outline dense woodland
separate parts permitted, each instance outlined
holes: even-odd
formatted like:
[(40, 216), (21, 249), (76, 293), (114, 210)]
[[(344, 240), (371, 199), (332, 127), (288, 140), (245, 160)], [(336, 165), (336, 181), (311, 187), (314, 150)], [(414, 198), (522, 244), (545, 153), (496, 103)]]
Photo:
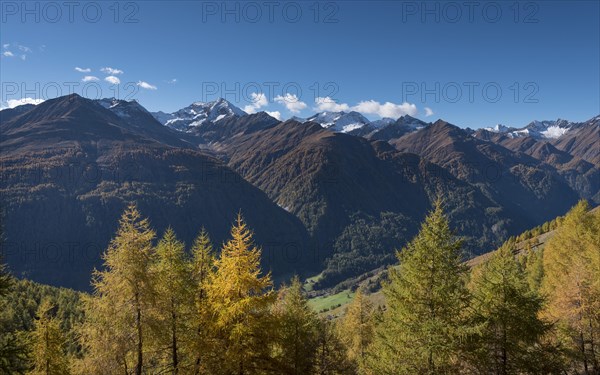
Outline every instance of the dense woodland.
[[(378, 308), (360, 288), (342, 318), (321, 317), (309, 307), (300, 279), (276, 289), (269, 274), (260, 272), (261, 250), (253, 242), (252, 233), (240, 215), (232, 228), (230, 239), (216, 252), (206, 231), (201, 231), (189, 250), (170, 228), (159, 238), (133, 204), (123, 213), (117, 233), (103, 255), (104, 267), (94, 272), (91, 295), (14, 279), (4, 266), (0, 271), (0, 373), (12, 374), (432, 374), (600, 374), (600, 210), (591, 211), (583, 200), (563, 217), (505, 244), (484, 263), (474, 268), (466, 267), (461, 240), (451, 229), (439, 200), (426, 218), (415, 238), (396, 254), (401, 266), (390, 268), (383, 289), (387, 307)], [(515, 256), (517, 242), (551, 230), (556, 232), (541, 250), (526, 249)]]

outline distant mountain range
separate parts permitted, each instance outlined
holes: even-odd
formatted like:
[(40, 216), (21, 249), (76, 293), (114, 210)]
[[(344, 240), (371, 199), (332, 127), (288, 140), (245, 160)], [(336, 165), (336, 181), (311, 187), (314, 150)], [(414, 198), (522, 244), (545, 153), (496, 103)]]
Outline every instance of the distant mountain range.
[[(280, 121), (263, 112), (247, 114), (224, 99), (206, 103), (198, 102), (173, 113), (149, 112), (137, 102), (112, 99), (90, 100), (75, 95), (50, 100), (37, 106), (22, 106), (0, 112), (2, 183), (2, 201), (7, 220), (8, 261), (15, 271), (50, 284), (85, 288), (91, 267), (99, 263), (99, 249), (105, 248), (117, 225), (118, 216), (126, 203), (135, 200), (159, 232), (170, 224), (188, 244), (202, 225), (212, 233), (217, 244), (225, 238), (234, 215), (241, 209), (268, 254), (263, 265), (279, 276), (323, 272), (318, 287), (330, 286), (351, 277), (395, 261), (394, 253), (415, 234), (419, 223), (437, 196), (444, 196), (446, 209), (456, 232), (464, 237), (468, 257), (492, 250), (509, 237), (564, 213), (581, 197), (600, 204), (600, 116), (581, 123), (558, 121), (533, 122), (523, 128), (463, 129), (441, 120), (429, 123), (407, 115), (399, 118), (370, 121), (358, 112), (322, 112), (308, 118)], [(45, 262), (39, 246), (62, 243), (94, 243), (96, 251), (88, 254), (83, 267), (76, 261), (83, 251), (59, 246), (60, 261)], [(78, 179), (66, 178), (65, 171), (74, 169)]]
[(561, 119), (556, 120), (544, 121), (533, 121), (524, 127), (519, 129), (517, 128), (509, 127), (499, 124), (491, 128), (484, 128), (484, 130), (505, 135), (511, 138), (526, 137), (528, 136), (537, 139), (555, 139), (561, 137), (572, 128), (575, 123)]
[[(294, 117), (290, 119), (299, 122), (314, 122), (331, 131), (364, 136), (371, 139), (387, 139), (396, 138), (410, 131), (418, 130), (431, 123), (424, 122), (409, 115), (403, 116), (397, 119), (387, 118), (371, 121), (357, 111), (344, 112), (326, 111), (317, 113), (307, 118)], [(153, 116), (162, 124), (177, 130), (188, 132), (199, 126), (210, 122), (214, 123), (224, 119), (241, 117), (248, 114), (225, 99), (221, 98), (210, 102), (196, 102), (173, 113), (152, 112)], [(577, 128), (577, 123), (562, 119), (539, 121), (535, 120), (521, 128), (511, 127), (499, 124), (493, 127), (485, 127), (476, 131), (468, 128), (464, 130), (470, 133), (479, 133), (483, 131), (503, 135), (510, 138), (520, 138), (529, 137), (539, 140), (560, 138), (572, 129)], [(378, 131), (383, 131), (380, 135), (374, 134)], [(399, 132), (398, 127), (405, 128)]]

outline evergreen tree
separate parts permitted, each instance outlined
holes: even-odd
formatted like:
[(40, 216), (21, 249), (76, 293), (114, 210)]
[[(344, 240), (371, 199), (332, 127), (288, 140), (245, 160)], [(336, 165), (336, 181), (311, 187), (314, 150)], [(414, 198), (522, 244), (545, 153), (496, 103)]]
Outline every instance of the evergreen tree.
[(472, 348), (468, 355), (470, 366), (475, 373), (503, 375), (529, 373), (549, 373), (558, 370), (552, 362), (557, 352), (542, 341), (543, 337), (550, 328), (549, 324), (543, 321), (539, 317), (543, 302), (541, 297), (531, 289), (527, 281), (527, 277), (514, 255), (514, 241), (509, 241), (502, 246), (486, 263), (472, 272), (473, 308), (474, 312), (473, 325), (479, 327), (478, 334), (474, 335), (470, 344)]
[(216, 349), (213, 357), (208, 365), (211, 374), (236, 374), (240, 375), (261, 373), (272, 366), (271, 353), (273, 349), (273, 321), (271, 312), (276, 296), (272, 290), (272, 284), (270, 274), (261, 277), (260, 260), (261, 250), (253, 245), (252, 234), (243, 220), (240, 213), (231, 231), (232, 238), (223, 245), (219, 259), (215, 262), (216, 270), (207, 286), (207, 299), (211, 310), (212, 336)]
[(194, 374), (206, 373), (203, 359), (209, 358), (208, 353), (215, 350), (211, 345), (210, 335), (211, 325), (211, 318), (207, 292), (209, 282), (213, 276), (215, 259), (213, 252), (213, 248), (208, 233), (203, 228), (198, 236), (195, 240), (191, 250), (192, 256), (191, 266), (190, 264), (192, 281), (191, 288), (194, 294), (193, 299), (196, 313), (192, 315), (190, 325), (194, 328), (189, 330), (189, 340), (190, 352), (193, 353), (194, 361)]
[(10, 289), (13, 284), (13, 279), (8, 270), (6, 264), (3, 263), (3, 247), (4, 243), (3, 224), (3, 219), (2, 221), (3, 214), (0, 210), (0, 298), (5, 296), (9, 293)]
[(382, 322), (378, 327), (373, 346), (369, 352), (367, 368), (375, 374), (456, 374), (462, 339), (469, 331), (465, 313), (469, 300), (469, 295), (465, 282), (466, 267), (461, 261), (461, 241), (455, 239), (450, 229), (448, 221), (443, 212), (441, 201), (437, 200), (433, 210), (426, 218), (417, 236), (397, 255), (400, 262), (399, 270), (390, 269), (389, 280), (383, 290), (388, 305)]
[[(28, 360), (28, 351), (26, 345), (22, 343), (20, 338), (10, 325), (10, 321), (5, 321), (4, 316), (0, 316), (0, 373), (13, 374), (23, 374)], [(6, 297), (11, 291), (14, 281), (2, 259), (4, 238), (3, 233), (3, 220), (2, 222), (3, 213), (0, 211), (0, 311), (5, 311), (8, 303)]]
[(7, 298), (14, 284), (14, 280), (7, 270), (5, 265), (0, 262), (0, 311), (4, 312), (0, 316), (0, 373), (13, 374), (23, 374), (28, 366), (29, 356), (29, 352), (24, 337), (14, 330), (12, 322), (15, 318), (14, 313), (8, 313), (9, 302)]
[(526, 272), (526, 276), (528, 284), (531, 290), (539, 293), (541, 286), (544, 274), (543, 261), (543, 248), (539, 248), (535, 250), (528, 250), (520, 259)]
[(360, 374), (364, 373), (367, 350), (373, 339), (374, 333), (374, 309), (373, 305), (366, 297), (360, 288), (356, 292), (353, 300), (348, 307), (345, 314), (339, 324), (340, 335), (343, 343), (348, 349), (347, 357), (356, 364)]
[(556, 339), (567, 348), (572, 370), (578, 373), (589, 374), (600, 374), (600, 281), (600, 211), (588, 214), (589, 207), (585, 201), (581, 201), (565, 216), (555, 234), (547, 243), (543, 253), (544, 275), (542, 290), (548, 297), (548, 304), (543, 314), (557, 325)]
[(87, 355), (81, 369), (85, 373), (128, 373), (132, 371), (136, 375), (142, 375), (145, 362), (144, 356), (147, 344), (144, 340), (148, 334), (152, 309), (155, 301), (150, 268), (156, 259), (152, 245), (155, 234), (151, 229), (147, 219), (142, 219), (135, 205), (129, 205), (120, 219), (120, 226), (103, 257), (105, 269), (101, 271), (95, 271), (93, 282), (94, 292), (92, 296), (84, 298), (85, 321), (81, 330), (82, 347)]
[(310, 374), (313, 368), (318, 336), (318, 326), (319, 322), (316, 314), (309, 305), (303, 293), (302, 284), (298, 277), (294, 277), (290, 286), (281, 290), (279, 299), (275, 310), (278, 321), (278, 336), (277, 355), (279, 362), (278, 373), (295, 375)]
[(173, 230), (169, 227), (156, 247), (157, 262), (152, 268), (155, 285), (156, 297), (154, 307), (154, 316), (156, 320), (155, 331), (156, 351), (162, 351), (167, 348), (167, 355), (162, 357), (162, 361), (166, 363), (165, 370), (173, 374), (178, 374), (182, 368), (190, 367), (190, 363), (182, 357), (182, 342), (185, 335), (190, 329), (189, 323), (192, 317), (194, 296), (193, 282), (189, 269), (189, 264), (186, 258), (185, 247), (183, 243), (178, 241)]
[(3, 213), (4, 212), (0, 211), (0, 297), (3, 297), (7, 295), (11, 286), (13, 281), (11, 276), (7, 269), (7, 266), (3, 262), (4, 237), (3, 226)]
[(9, 272), (8, 271), (6, 266), (2, 261), (1, 252), (0, 254), (0, 297), (5, 297), (9, 292), (10, 288), (13, 284), (13, 280)]
[(33, 332), (31, 334), (32, 348), (33, 370), (28, 374), (35, 375), (70, 375), (69, 362), (65, 352), (65, 338), (60, 326), (60, 322), (57, 318), (53, 316), (55, 307), (50, 301), (46, 299), (39, 306)]
[(319, 323), (317, 346), (313, 374), (318, 375), (351, 375), (356, 373), (356, 368), (352, 362), (347, 358), (347, 349), (342, 342), (337, 331), (334, 323), (326, 319), (321, 319)]

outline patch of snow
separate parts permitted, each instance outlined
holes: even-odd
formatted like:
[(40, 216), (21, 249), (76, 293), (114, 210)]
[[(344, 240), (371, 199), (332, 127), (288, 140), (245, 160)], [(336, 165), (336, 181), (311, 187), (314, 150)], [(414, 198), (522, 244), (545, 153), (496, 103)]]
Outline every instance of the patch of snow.
[(498, 124), (493, 127), (488, 127), (483, 129), (485, 130), (496, 133), (506, 133), (515, 130), (515, 128), (506, 126), (501, 124)]
[(558, 138), (565, 134), (566, 134), (569, 129), (567, 128), (562, 128), (558, 126), (551, 126), (546, 129), (546, 130), (541, 132), (542, 135), (546, 138), (551, 138), (553, 139)]
[(117, 99), (113, 97), (114, 98), (107, 98), (95, 100), (95, 102), (99, 104), (105, 108), (110, 110), (118, 116), (122, 118), (128, 118), (136, 115), (142, 113), (150, 113), (134, 99), (129, 101)]
[(555, 139), (560, 137), (567, 133), (575, 123), (573, 123), (563, 119), (559, 119), (555, 120), (548, 120), (542, 121), (534, 120), (524, 127), (519, 129), (511, 127), (507, 127), (503, 125), (499, 124), (494, 127), (488, 128), (483, 128), (486, 130), (498, 133), (504, 134), (511, 138), (515, 138), (528, 136), (537, 139)]

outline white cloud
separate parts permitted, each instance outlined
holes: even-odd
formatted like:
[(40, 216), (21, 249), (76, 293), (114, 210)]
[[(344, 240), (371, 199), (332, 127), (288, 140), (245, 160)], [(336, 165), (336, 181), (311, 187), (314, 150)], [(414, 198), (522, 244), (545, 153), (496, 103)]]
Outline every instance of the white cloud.
[(244, 107), (244, 111), (249, 114), (256, 113), (260, 108), (269, 105), (268, 100), (264, 94), (265, 93), (256, 93), (254, 91), (251, 95), (252, 100), (251, 104), (247, 105)]
[(344, 103), (338, 103), (333, 99), (329, 97), (317, 97), (315, 100), (316, 105), (315, 110), (320, 112), (325, 111), (337, 112), (344, 111), (348, 111), (350, 108), (348, 104)]
[(123, 74), (124, 73), (122, 70), (116, 69), (109, 67), (103, 67), (105, 68), (101, 68), (100, 70), (105, 73), (111, 75)]
[(284, 105), (289, 111), (293, 113), (297, 113), (306, 108), (307, 104), (303, 102), (294, 94), (286, 93), (284, 97), (280, 95), (274, 98), (275, 102)]
[(75, 71), (83, 73), (87, 73), (91, 72), (91, 69), (90, 68), (86, 68), (74, 67)]
[(13, 50), (14, 51), (9, 51), (8, 48), (12, 45), (7, 43), (2, 45), (3, 49), (7, 50), (3, 52), (2, 55), (6, 57), (14, 57), (18, 56), (21, 60), (26, 60), (28, 55), (28, 54), (32, 53), (32, 49), (28, 47), (21, 45), (17, 43), (12, 44)]
[(417, 114), (417, 107), (413, 104), (405, 102), (401, 104), (397, 104), (389, 102), (382, 103), (372, 100), (358, 102), (359, 104), (351, 108), (354, 110), (366, 114), (373, 114), (382, 117), (398, 118), (399, 117), (407, 114), (413, 116)]
[(99, 81), (99, 78), (95, 76), (84, 76), (82, 79), (83, 82), (86, 82)]
[(425, 107), (424, 109), (425, 113), (425, 117), (428, 117), (433, 115), (434, 113), (432, 109), (428, 107)]
[(272, 117), (276, 118), (277, 120), (281, 120), (281, 113), (278, 111), (266, 111), (266, 113)]
[(32, 51), (30, 47), (29, 49), (29, 47), (17, 44), (16, 46), (17, 46), (19, 50), (25, 53), (31, 53)]
[(167, 81), (165, 81), (169, 84), (173, 84), (177, 83), (177, 79), (175, 78), (172, 79)]
[(36, 105), (41, 103), (45, 100), (41, 99), (37, 99), (26, 97), (28, 98), (17, 99), (13, 99), (7, 100), (7, 107), (3, 108), (4, 109), (10, 108), (14, 108), (21, 105), (27, 104), (31, 104)]
[[(320, 112), (324, 111), (335, 112), (353, 110), (365, 114), (376, 115), (380, 117), (385, 117), (396, 118), (407, 114), (413, 116), (417, 114), (417, 109), (416, 105), (409, 103), (396, 104), (391, 102), (380, 103), (380, 102), (374, 100), (360, 101), (356, 106), (351, 106), (346, 103), (340, 103), (329, 97), (317, 97), (315, 100), (316, 105), (315, 110)], [(429, 113), (427, 108), (425, 113)]]
[(120, 79), (118, 77), (112, 76), (108, 76), (104, 78), (105, 81), (111, 84), (120, 84)]
[(138, 81), (136, 85), (144, 89), (151, 90), (157, 90), (157, 87), (148, 83), (144, 81)]

